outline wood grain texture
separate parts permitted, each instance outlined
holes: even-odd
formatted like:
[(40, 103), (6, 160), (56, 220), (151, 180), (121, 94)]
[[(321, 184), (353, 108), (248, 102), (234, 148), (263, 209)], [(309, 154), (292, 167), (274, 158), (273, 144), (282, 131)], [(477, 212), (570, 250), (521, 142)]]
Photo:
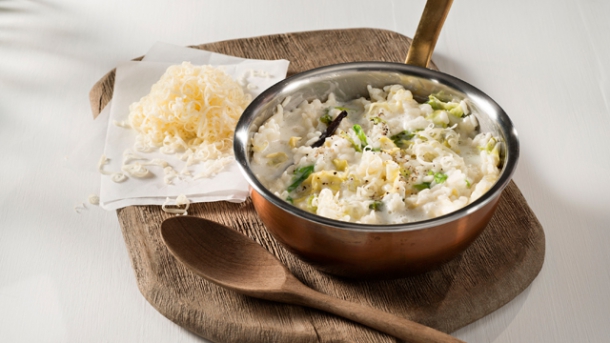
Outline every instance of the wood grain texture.
[[(390, 312), (446, 332), (451, 332), (488, 314), (510, 301), (529, 285), (541, 269), (544, 260), (545, 240), (542, 227), (515, 184), (511, 182), (502, 195), (497, 212), (484, 232), (464, 253), (438, 269), (418, 276), (389, 281), (365, 282), (340, 279), (319, 272), (290, 254), (269, 235), (255, 213), (250, 201), (240, 204), (222, 202), (194, 204), (188, 212), (227, 225), (252, 238), (280, 259), (303, 283), (325, 294)], [(140, 291), (158, 311), (174, 322), (199, 335), (215, 342), (396, 342), (396, 339), (359, 325), (319, 311), (245, 297), (207, 282), (190, 272), (170, 255), (160, 237), (160, 223), (169, 216), (158, 206), (132, 206), (117, 211), (125, 242), (130, 255)], [(341, 62), (367, 60), (402, 61), (411, 41), (402, 35), (384, 30), (353, 29), (296, 33), (235, 40), (196, 46), (204, 49), (249, 58), (272, 59), (284, 58), (291, 61), (290, 74), (319, 66)], [(91, 101), (94, 115), (99, 112), (111, 97), (114, 72), (110, 72), (91, 90)]]
[[(391, 31), (374, 29), (347, 29), (339, 30), (311, 31), (225, 41), (192, 46), (191, 47), (239, 57), (255, 59), (287, 59), (291, 62), (288, 71), (288, 76), (303, 71), (314, 68), (337, 63), (364, 61), (378, 61), (403, 62), (411, 42), (410, 38)], [(112, 97), (116, 69), (112, 69), (92, 87), (90, 94), (90, 102), (94, 119), (100, 113)], [(432, 61), (429, 68), (439, 70)], [(133, 60), (138, 61), (142, 59), (141, 55)]]

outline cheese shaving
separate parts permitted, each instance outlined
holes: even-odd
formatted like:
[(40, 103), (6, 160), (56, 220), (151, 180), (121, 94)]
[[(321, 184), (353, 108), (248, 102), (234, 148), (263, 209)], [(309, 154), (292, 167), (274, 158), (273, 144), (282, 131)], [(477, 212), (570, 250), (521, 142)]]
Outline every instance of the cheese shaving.
[(122, 167), (122, 171), (127, 174), (133, 177), (139, 178), (143, 178), (148, 176), (149, 174), (149, 170), (142, 165), (142, 164), (138, 162), (135, 162), (131, 164), (124, 164)]
[(79, 214), (82, 212), (80, 211), (87, 209), (84, 203), (82, 203), (79, 205), (74, 206), (74, 211)]
[(168, 162), (165, 161), (160, 159), (153, 159), (143, 164), (144, 165), (153, 165), (163, 167), (163, 168), (168, 167)]
[(100, 202), (99, 196), (98, 196), (94, 194), (90, 194), (88, 198), (88, 202), (93, 205), (99, 205), (99, 200)]
[(267, 79), (273, 77), (273, 76), (266, 71), (262, 70), (257, 70), (251, 69), (246, 71), (239, 77), (237, 81), (240, 85), (248, 88), (249, 89), (253, 89), (257, 88), (255, 85), (248, 83), (248, 79), (252, 77), (256, 77), (263, 78)]
[(218, 159), (204, 162), (205, 164), (205, 171), (199, 173), (194, 176), (194, 179), (207, 178), (218, 173), (220, 171), (227, 165), (234, 161), (234, 157), (232, 156), (222, 158)]
[(117, 183), (123, 182), (128, 177), (124, 174), (119, 172), (112, 172), (106, 171), (105, 172), (104, 167), (109, 161), (109, 159), (103, 154), (100, 159), (98, 163), (98, 170), (101, 174), (106, 175), (110, 175), (112, 180)]
[(173, 184), (173, 179), (177, 178), (179, 176), (176, 170), (171, 167), (172, 166), (168, 166), (163, 169), (164, 175), (164, 183), (168, 185)]
[(98, 163), (97, 167), (99, 172), (105, 175), (109, 175), (112, 173), (103, 170), (103, 166), (107, 164), (109, 160), (104, 154), (102, 154)]
[[(171, 205), (172, 200), (168, 197), (162, 205), (162, 210), (167, 213), (182, 215), (187, 215), (188, 213), (187, 211), (190, 205), (190, 202), (184, 194), (180, 194), (174, 201), (174, 205)], [(180, 206), (185, 206), (184, 208), (180, 208)]]
[(121, 121), (113, 120), (112, 122), (115, 126), (125, 128), (131, 128), (130, 124), (126, 121)]
[(124, 181), (128, 178), (127, 177), (125, 174), (121, 173), (113, 173), (111, 176), (112, 181), (116, 183), (119, 183)]
[(134, 153), (130, 150), (128, 149), (123, 152), (123, 164), (126, 164), (132, 161), (137, 160), (143, 160), (147, 159), (143, 157)]

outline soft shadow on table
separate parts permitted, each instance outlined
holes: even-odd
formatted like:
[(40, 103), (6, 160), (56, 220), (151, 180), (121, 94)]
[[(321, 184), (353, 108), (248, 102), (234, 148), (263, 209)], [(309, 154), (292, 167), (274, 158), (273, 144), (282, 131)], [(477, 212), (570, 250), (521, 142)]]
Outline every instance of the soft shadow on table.
[(532, 285), (538, 281), (534, 280), (524, 291), (508, 303), (494, 312), (452, 333), (453, 336), (462, 338), (468, 341), (475, 341), (473, 336), (470, 333), (479, 327), (484, 326), (485, 339), (488, 339), (489, 342), (493, 342), (505, 331), (507, 327), (517, 316), (520, 312), (524, 304), (527, 300), (531, 291)]

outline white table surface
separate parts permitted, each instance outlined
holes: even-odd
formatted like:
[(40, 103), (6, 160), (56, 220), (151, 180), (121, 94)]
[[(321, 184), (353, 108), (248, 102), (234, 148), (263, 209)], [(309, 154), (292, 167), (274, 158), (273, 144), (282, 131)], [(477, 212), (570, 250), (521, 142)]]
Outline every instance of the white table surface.
[[(0, 291), (0, 342), (201, 342), (205, 341), (164, 318), (139, 293), (115, 213), (91, 206), (77, 214), (73, 208), (97, 190), (100, 175), (71, 167), (68, 156), (79, 143), (79, 130), (91, 124), (88, 92), (95, 82), (118, 63), (143, 54), (155, 41), (184, 45), (295, 31), (357, 27), (386, 28), (412, 37), (424, 5), (424, 0), (394, 1), (309, 1), (107, 0), (0, 0)], [(599, 0), (483, 1), (455, 0), (433, 57), (440, 69), (478, 86), (499, 102), (515, 122), (522, 142), (522, 156), (514, 178), (546, 232), (546, 259), (541, 273), (528, 289), (504, 307), (453, 334), (467, 342), (610, 342), (610, 39), (610, 2)]]

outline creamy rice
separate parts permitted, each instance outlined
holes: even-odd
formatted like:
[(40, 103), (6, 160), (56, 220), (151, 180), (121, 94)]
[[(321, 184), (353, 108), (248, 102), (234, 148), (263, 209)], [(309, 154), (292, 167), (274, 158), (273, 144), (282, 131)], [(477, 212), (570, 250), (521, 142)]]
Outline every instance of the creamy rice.
[[(411, 92), (397, 84), (379, 89), (369, 87), (369, 99), (361, 98), (346, 102), (338, 102), (332, 94), (324, 104), (319, 100), (304, 102), (289, 112), (278, 106), (277, 112), (259, 128), (253, 137), (251, 165), (256, 176), (264, 186), (279, 197), (304, 210), (332, 219), (369, 224), (387, 224), (419, 221), (447, 214), (465, 206), (483, 195), (498, 179), (501, 165), (500, 154), (502, 143), (490, 133), (479, 133), (477, 118), (472, 115), (466, 102), (442, 102), (431, 95), (428, 102), (421, 104), (414, 100)], [(321, 147), (311, 148), (333, 120), (343, 111), (348, 112), (332, 136), (328, 136)]]

